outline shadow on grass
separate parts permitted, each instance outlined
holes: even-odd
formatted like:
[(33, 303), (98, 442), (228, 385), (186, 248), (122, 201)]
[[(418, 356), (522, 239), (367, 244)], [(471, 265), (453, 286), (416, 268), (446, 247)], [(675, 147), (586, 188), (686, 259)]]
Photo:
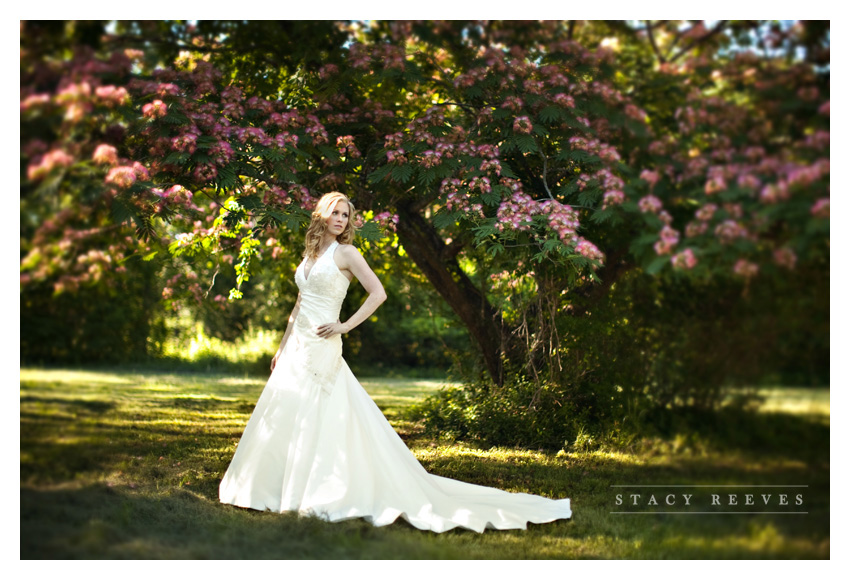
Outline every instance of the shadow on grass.
[(645, 424), (663, 438), (679, 438), (689, 442), (703, 442), (715, 449), (723, 451), (736, 451), (760, 458), (767, 457), (782, 457), (812, 463), (829, 461), (829, 417), (798, 415), (774, 412), (762, 413), (732, 407), (719, 410), (679, 409), (675, 411), (661, 410), (646, 416)]
[[(414, 529), (403, 521), (380, 530), (361, 520), (331, 524), (317, 519), (288, 514), (263, 513), (210, 503), (188, 491), (175, 490), (153, 497), (97, 485), (74, 490), (21, 490), (21, 559), (346, 559), (371, 558), (388, 559), (417, 557), (432, 558), (463, 557), (450, 547), (416, 546)], [(407, 530), (410, 535), (398, 535)]]
[[(33, 404), (45, 406), (52, 406), (61, 412), (63, 411), (72, 414), (85, 413), (98, 415), (108, 412), (116, 407), (115, 402), (109, 402), (96, 400), (52, 398), (29, 396), (25, 396), (20, 398), (21, 405)], [(39, 414), (31, 414), (36, 417)]]

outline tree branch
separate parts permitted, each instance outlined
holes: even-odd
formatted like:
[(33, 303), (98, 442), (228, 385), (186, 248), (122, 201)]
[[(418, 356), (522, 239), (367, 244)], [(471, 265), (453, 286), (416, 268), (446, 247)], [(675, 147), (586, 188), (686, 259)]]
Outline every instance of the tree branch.
[(702, 36), (694, 40), (689, 44), (681, 49), (680, 51), (670, 58), (670, 63), (676, 60), (692, 49), (701, 44), (719, 32), (724, 28), (728, 21), (724, 20), (720, 20), (712, 29)]
[(663, 64), (667, 62), (656, 43), (652, 30), (652, 26), (650, 21), (646, 21), (646, 32), (651, 46), (659, 62)]

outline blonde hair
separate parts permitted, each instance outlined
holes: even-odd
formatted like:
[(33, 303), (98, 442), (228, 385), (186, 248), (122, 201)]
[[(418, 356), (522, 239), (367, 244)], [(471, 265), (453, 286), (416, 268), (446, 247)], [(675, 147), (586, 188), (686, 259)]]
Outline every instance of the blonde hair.
[(326, 221), (331, 215), (338, 202), (345, 200), (349, 205), (350, 209), (348, 222), (342, 233), (337, 236), (337, 241), (341, 244), (350, 244), (354, 239), (356, 231), (354, 221), (356, 209), (348, 197), (342, 193), (334, 191), (325, 194), (321, 197), (312, 213), (310, 222), (305, 237), (305, 250), (303, 256), (310, 259), (317, 259), (322, 239), (327, 229)]

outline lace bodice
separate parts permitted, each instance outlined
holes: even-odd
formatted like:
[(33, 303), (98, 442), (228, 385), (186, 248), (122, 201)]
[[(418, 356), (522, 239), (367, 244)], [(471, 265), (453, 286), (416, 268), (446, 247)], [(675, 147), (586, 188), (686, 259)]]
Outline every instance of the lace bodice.
[(347, 277), (340, 271), (333, 258), (335, 251), (339, 245), (335, 240), (316, 261), (307, 273), (305, 269), (307, 258), (303, 260), (296, 269), (295, 278), (296, 283), (301, 293), (301, 305), (299, 314), (304, 314), (313, 324), (318, 325), (329, 322), (336, 322), (350, 283)]
[(316, 261), (307, 273), (305, 269), (306, 258), (298, 266), (295, 273), (295, 280), (301, 294), (301, 302), (291, 338), (291, 355), (302, 369), (310, 374), (314, 383), (328, 393), (333, 381), (342, 363), (342, 340), (339, 334), (324, 339), (317, 335), (317, 327), (323, 324), (338, 321), (341, 308), (350, 283), (347, 277), (340, 271), (333, 258), (338, 242), (334, 241)]

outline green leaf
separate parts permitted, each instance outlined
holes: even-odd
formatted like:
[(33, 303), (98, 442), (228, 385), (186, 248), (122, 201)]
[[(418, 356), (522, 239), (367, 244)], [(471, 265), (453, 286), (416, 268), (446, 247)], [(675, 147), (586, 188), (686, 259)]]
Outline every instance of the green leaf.
[(520, 135), (515, 138), (516, 143), (520, 150), (524, 153), (533, 153), (538, 151), (537, 143), (533, 137), (529, 135)]
[(653, 275), (659, 272), (666, 264), (670, 262), (670, 256), (662, 255), (654, 258), (645, 269), (645, 272), (648, 274)]
[(115, 197), (112, 202), (112, 216), (116, 223), (120, 224), (133, 222), (137, 219), (138, 215), (135, 209), (132, 205), (118, 197)]
[(545, 123), (553, 123), (558, 121), (564, 117), (563, 111), (558, 106), (550, 105), (543, 108), (537, 115), (538, 119)]
[(259, 209), (264, 207), (262, 200), (256, 195), (251, 195), (240, 197), (239, 196), (238, 201), (241, 206), (247, 210), (252, 210)]
[(366, 241), (375, 241), (381, 239), (383, 236), (381, 229), (375, 222), (365, 222), (362, 227), (358, 231), (358, 235)]
[(408, 164), (405, 164), (393, 167), (391, 174), (392, 179), (402, 183), (406, 183), (411, 177), (413, 173), (413, 168)]
[(512, 179), (516, 179), (518, 178), (516, 174), (512, 169), (508, 163), (503, 160), (500, 160), (501, 170), (500, 172), (502, 176), (507, 177)]
[(376, 184), (383, 180), (393, 169), (395, 167), (391, 165), (383, 165), (368, 175), (368, 179), (371, 184)]

